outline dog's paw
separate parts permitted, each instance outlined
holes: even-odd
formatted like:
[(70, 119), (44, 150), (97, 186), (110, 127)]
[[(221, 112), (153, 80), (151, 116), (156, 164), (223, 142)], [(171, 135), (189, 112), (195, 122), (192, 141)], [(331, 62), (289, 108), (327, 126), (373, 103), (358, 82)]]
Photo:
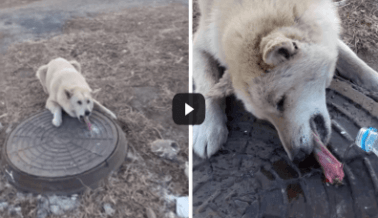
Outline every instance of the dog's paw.
[(226, 124), (226, 116), (219, 106), (212, 106), (207, 108), (205, 121), (200, 125), (193, 126), (193, 149), (196, 154), (202, 158), (210, 157), (217, 152), (226, 141), (228, 137), (228, 130)]
[(62, 121), (62, 119), (60, 118), (55, 117), (52, 121), (52, 123), (55, 127), (59, 127), (61, 125)]

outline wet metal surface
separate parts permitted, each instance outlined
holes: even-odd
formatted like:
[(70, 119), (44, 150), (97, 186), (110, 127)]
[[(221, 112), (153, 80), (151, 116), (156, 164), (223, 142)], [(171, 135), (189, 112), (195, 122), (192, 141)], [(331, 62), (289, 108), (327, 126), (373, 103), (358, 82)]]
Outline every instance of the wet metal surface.
[[(232, 97), (227, 99), (227, 105), (233, 105), (225, 109), (228, 117), (229, 138), (223, 149), (210, 159), (202, 163), (200, 159), (194, 158), (193, 188), (194, 192), (193, 201), (194, 217), (319, 217), (341, 217), (345, 218), (354, 217), (376, 217), (378, 213), (377, 197), (378, 189), (378, 158), (373, 154), (367, 154), (356, 146), (349, 147), (356, 136), (359, 129), (364, 126), (378, 127), (378, 104), (364, 94), (352, 88), (351, 84), (335, 80), (327, 91), (327, 105), (331, 116), (333, 129), (332, 137), (328, 147), (333, 154), (345, 165), (344, 169), (345, 177), (342, 185), (336, 186), (327, 184), (320, 166), (312, 155), (299, 164), (293, 164), (289, 159), (281, 144), (277, 133), (271, 124), (257, 119), (245, 111), (241, 103)], [(215, 197), (214, 193), (221, 193)]]

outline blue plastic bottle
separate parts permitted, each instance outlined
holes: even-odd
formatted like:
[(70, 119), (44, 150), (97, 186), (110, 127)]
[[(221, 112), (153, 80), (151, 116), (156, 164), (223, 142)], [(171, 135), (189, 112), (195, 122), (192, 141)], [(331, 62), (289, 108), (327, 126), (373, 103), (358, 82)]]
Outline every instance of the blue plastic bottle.
[(360, 129), (358, 133), (355, 141), (356, 145), (360, 147), (363, 150), (367, 152), (373, 151), (378, 157), (378, 134), (377, 129), (370, 127), (371, 128), (364, 127)]

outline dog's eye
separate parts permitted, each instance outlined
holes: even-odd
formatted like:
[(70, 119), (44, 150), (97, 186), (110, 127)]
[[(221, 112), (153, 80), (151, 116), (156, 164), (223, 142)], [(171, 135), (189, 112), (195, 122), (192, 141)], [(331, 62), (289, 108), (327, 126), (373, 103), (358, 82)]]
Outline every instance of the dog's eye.
[(87, 101), (88, 105), (90, 102), (88, 99)]
[(76, 102), (80, 105), (83, 103), (80, 101)]
[(281, 112), (285, 111), (284, 110), (284, 108), (285, 98), (287, 97), (283, 96), (282, 97), (278, 102), (276, 106), (277, 106), (277, 110)]

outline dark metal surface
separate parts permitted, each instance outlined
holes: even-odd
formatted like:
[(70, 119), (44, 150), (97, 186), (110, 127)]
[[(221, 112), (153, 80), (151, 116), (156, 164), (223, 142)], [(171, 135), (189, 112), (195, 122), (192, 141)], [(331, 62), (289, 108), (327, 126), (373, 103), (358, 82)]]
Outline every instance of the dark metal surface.
[(367, 154), (356, 146), (352, 146), (349, 151), (345, 152), (356, 136), (359, 129), (364, 126), (378, 127), (378, 104), (374, 101), (355, 89), (349, 84), (335, 80), (332, 85), (327, 91), (327, 104), (333, 123), (333, 132), (328, 148), (344, 165), (345, 178), (341, 186), (328, 185), (320, 167), (313, 155), (297, 165), (290, 161), (280, 142), (277, 132), (271, 124), (257, 119), (245, 111), (241, 103), (233, 98), (228, 98), (226, 111), (228, 118), (229, 138), (223, 149), (206, 162), (194, 157), (193, 182), (193, 203), (194, 217), (296, 217), (310, 218), (315, 217), (323, 218), (332, 217), (348, 218), (356, 217), (378, 217), (378, 206), (377, 202), (378, 186), (378, 158), (373, 154)]
[(10, 134), (6, 141), (2, 153), (6, 168), (6, 174), (10, 182), (21, 189), (33, 192), (38, 192), (71, 193), (83, 190), (86, 186), (91, 187), (95, 187), (99, 180), (106, 176), (114, 169), (122, 163), (126, 155), (127, 144), (124, 134), (118, 125), (108, 118), (98, 112), (94, 111), (90, 118), (92, 125), (92, 132), (89, 132), (85, 124), (64, 114), (62, 125), (57, 128), (51, 124), (52, 114), (46, 110), (33, 116), (19, 124)]

